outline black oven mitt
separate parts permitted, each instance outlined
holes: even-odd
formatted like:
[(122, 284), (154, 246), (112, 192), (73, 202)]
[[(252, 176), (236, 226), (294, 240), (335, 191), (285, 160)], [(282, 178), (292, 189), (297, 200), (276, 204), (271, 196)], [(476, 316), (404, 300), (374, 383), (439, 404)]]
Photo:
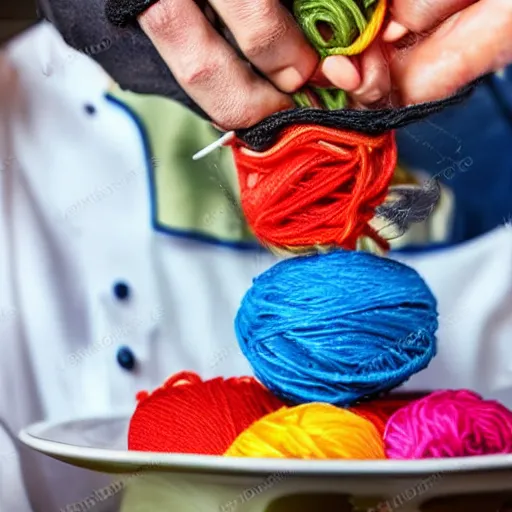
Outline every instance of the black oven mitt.
[[(211, 120), (179, 85), (151, 42), (139, 26), (136, 17), (159, 0), (38, 0), (40, 13), (55, 25), (70, 46), (89, 55), (101, 65), (120, 87), (136, 93), (160, 95), (176, 100), (203, 118)], [(478, 81), (477, 80), (451, 97), (426, 104), (376, 110), (360, 110), (344, 109), (331, 111), (299, 108), (273, 114), (253, 127), (237, 131), (237, 135), (256, 150), (262, 150), (271, 146), (280, 132), (289, 125), (314, 124), (376, 135), (414, 123), (462, 101), (470, 95)], [(194, 0), (203, 8), (207, 5), (207, 0)], [(291, 9), (292, 0), (284, 0), (282, 4)]]
[(136, 16), (159, 0), (37, 0), (40, 14), (54, 25), (70, 46), (89, 55), (102, 66), (121, 88), (137, 93), (162, 95), (173, 99), (183, 104), (202, 117), (208, 119), (206, 115), (181, 88), (149, 39), (136, 22)]

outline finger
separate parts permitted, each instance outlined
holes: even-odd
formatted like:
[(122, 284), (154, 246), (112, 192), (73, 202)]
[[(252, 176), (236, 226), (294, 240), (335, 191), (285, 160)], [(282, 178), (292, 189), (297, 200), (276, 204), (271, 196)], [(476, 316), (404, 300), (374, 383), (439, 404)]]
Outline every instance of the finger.
[(501, 68), (512, 62), (512, 47), (509, 42), (512, 32), (512, 3), (508, 0), (484, 0), (473, 5), (445, 22), (435, 33), (421, 41), (415, 46), (397, 54), (390, 62), (393, 80), (401, 94), (402, 102), (406, 104), (418, 103), (440, 99), (454, 93), (461, 87), (483, 75)]
[(362, 78), (362, 82), (356, 90), (352, 91), (350, 96), (353, 101), (360, 104), (371, 105), (382, 102), (388, 97), (391, 89), (391, 79), (387, 59), (379, 42), (374, 42), (360, 57), (360, 70)]
[(238, 58), (235, 52), (212, 27), (192, 0), (160, 0), (139, 17), (139, 23), (169, 67), (178, 82), (194, 101), (219, 125), (226, 129), (247, 128), (274, 112), (294, 106), (291, 99), (274, 88), (270, 83), (259, 77), (252, 71), (249, 65)]
[(322, 62), (316, 70), (308, 82), (308, 85), (315, 87), (324, 89), (332, 87), (334, 85), (330, 81), (324, 74), (322, 71)]
[(389, 43), (393, 43), (399, 40), (405, 36), (409, 31), (406, 27), (397, 22), (392, 20), (388, 23), (387, 27), (383, 30), (381, 38), (384, 42)]
[(422, 33), (432, 30), (442, 22), (454, 14), (479, 1), (480, 0), (393, 0), (390, 10), (393, 20), (410, 30), (417, 33)]
[(320, 67), (321, 72), (330, 83), (336, 87), (345, 91), (350, 92), (356, 90), (361, 84), (361, 75), (359, 70), (354, 61), (347, 57), (339, 55), (341, 56), (330, 56), (323, 60)]
[(290, 13), (284, 8), (278, 0), (210, 0), (211, 4), (223, 20), (235, 38), (240, 49), (250, 62), (269, 78), (271, 82), (282, 91), (289, 93), (295, 92), (305, 84), (314, 72), (319, 62), (319, 58), (316, 52), (309, 44)]

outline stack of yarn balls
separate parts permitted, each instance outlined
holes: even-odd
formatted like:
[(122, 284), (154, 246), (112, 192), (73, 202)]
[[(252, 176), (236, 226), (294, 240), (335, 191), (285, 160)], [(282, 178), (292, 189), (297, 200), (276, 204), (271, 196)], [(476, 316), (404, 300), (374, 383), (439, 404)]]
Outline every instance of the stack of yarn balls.
[[(174, 376), (153, 393), (141, 393), (130, 426), (128, 443), (131, 450), (248, 457), (316, 459), (407, 459), (466, 456), (512, 452), (512, 413), (499, 403), (485, 400), (469, 390), (442, 390), (421, 397), (397, 398), (390, 392), (427, 366), (435, 355), (438, 318), (435, 298), (417, 271), (385, 257), (356, 250), (362, 238), (371, 239), (384, 250), (387, 242), (370, 226), (377, 207), (386, 201), (396, 167), (396, 149), (393, 131), (373, 136), (353, 131), (305, 123), (286, 127), (272, 147), (258, 152), (238, 138), (231, 144), (237, 165), (244, 213), (256, 236), (270, 248), (286, 252), (289, 256), (255, 279), (242, 302), (234, 324), (240, 347), (253, 369), (255, 377), (204, 380), (189, 371)], [(296, 0), (295, 13), (304, 30), (321, 55), (360, 53), (373, 41), (383, 23), (386, 0), (366, 0), (364, 9), (355, 0)], [(303, 91), (298, 98), (303, 106), (323, 98), (326, 109), (339, 107), (341, 97), (333, 91)], [(319, 21), (330, 25), (334, 33), (328, 45), (315, 31)], [(336, 30), (336, 22), (342, 17), (341, 27), (343, 38)]]
[(162, 387), (151, 393), (143, 392), (139, 394), (137, 407), (131, 419), (128, 438), (128, 449), (139, 451), (243, 457), (307, 459), (348, 459), (355, 460), (440, 458), (512, 453), (512, 412), (497, 402), (483, 399), (477, 394), (467, 390), (441, 390), (423, 396), (391, 395), (347, 407), (343, 407), (324, 402), (310, 402), (298, 405), (280, 399), (252, 377), (203, 380), (193, 372), (182, 372), (170, 378)]

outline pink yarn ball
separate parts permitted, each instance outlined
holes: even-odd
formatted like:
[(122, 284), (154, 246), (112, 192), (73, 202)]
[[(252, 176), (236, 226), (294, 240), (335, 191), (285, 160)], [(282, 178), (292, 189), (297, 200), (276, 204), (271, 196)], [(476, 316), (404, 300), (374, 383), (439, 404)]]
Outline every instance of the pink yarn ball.
[(444, 390), (435, 392), (403, 407), (394, 413), (387, 422), (384, 438), (387, 457), (391, 459), (416, 459), (454, 457), (512, 453), (512, 412), (496, 401), (485, 400), (477, 394), (468, 390)]

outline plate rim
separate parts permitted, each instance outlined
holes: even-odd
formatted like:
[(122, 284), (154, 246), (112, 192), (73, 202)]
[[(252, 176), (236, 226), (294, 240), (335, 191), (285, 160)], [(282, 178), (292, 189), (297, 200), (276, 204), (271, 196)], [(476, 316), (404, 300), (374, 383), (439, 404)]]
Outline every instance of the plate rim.
[(139, 472), (141, 468), (149, 471), (194, 472), (221, 474), (251, 475), (291, 473), (295, 476), (309, 477), (326, 476), (347, 476), (364, 475), (368, 476), (431, 475), (442, 473), (458, 474), (472, 472), (508, 470), (512, 471), (512, 454), (507, 454), (437, 459), (405, 460), (317, 460), (251, 458), (251, 464), (247, 465), (248, 458), (153, 452), (146, 452), (87, 447), (45, 439), (40, 437), (45, 430), (59, 426), (87, 421), (126, 420), (129, 416), (117, 413), (112, 415), (88, 416), (65, 420), (40, 421), (29, 425), (20, 430), (18, 438), (23, 444), (54, 459), (70, 461), (89, 461), (99, 465), (116, 465), (118, 473), (129, 472), (119, 467), (131, 467)]

